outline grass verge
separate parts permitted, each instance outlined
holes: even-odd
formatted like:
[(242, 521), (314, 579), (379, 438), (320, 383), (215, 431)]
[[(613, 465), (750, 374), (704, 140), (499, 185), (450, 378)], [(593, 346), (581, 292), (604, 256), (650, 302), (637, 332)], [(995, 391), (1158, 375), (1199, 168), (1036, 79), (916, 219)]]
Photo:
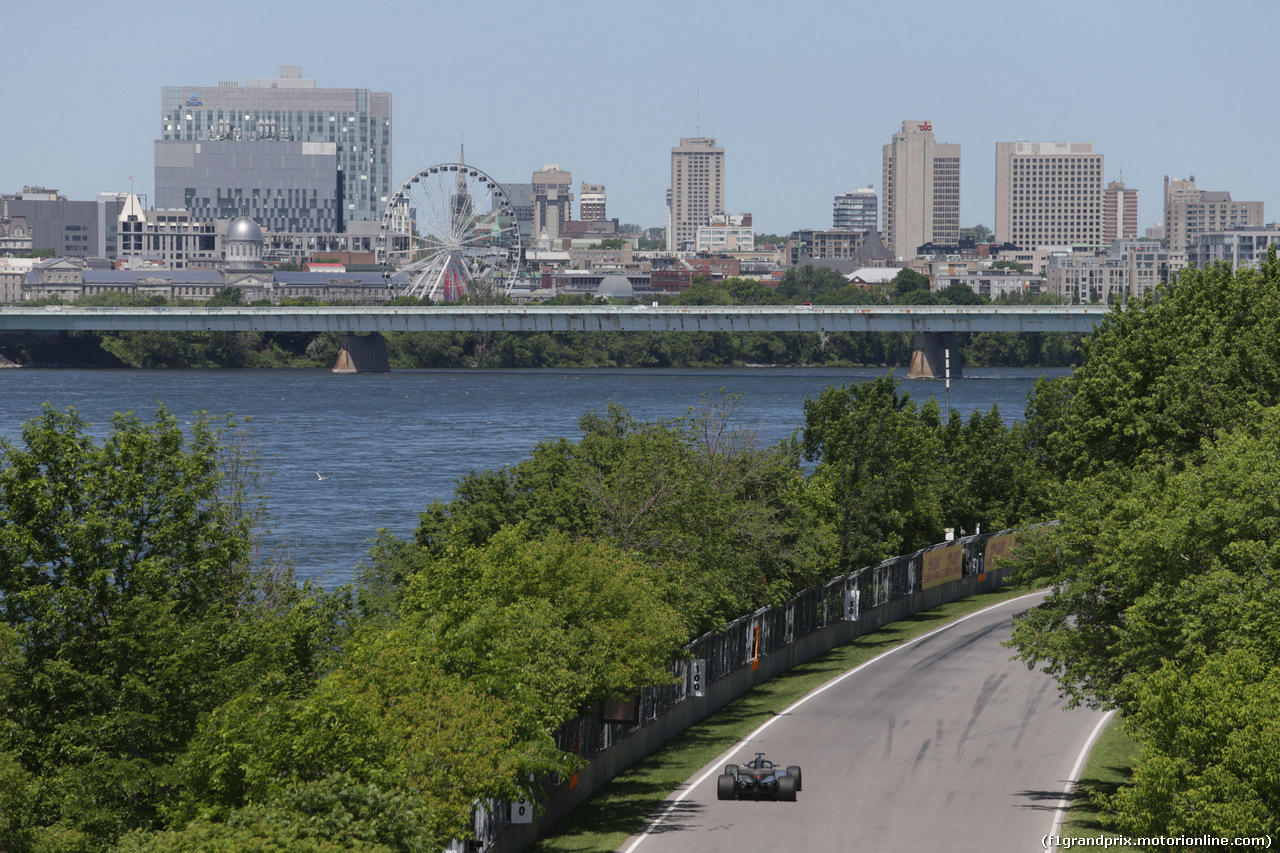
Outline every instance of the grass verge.
[(686, 779), (768, 719), (826, 681), (900, 644), (970, 613), (1030, 592), (1026, 586), (1008, 586), (926, 610), (851, 641), (760, 685), (705, 720), (694, 725), (645, 758), (625, 770), (549, 830), (532, 849), (538, 853), (594, 853), (616, 850)]
[(1093, 800), (1096, 794), (1113, 795), (1122, 787), (1131, 782), (1135, 757), (1140, 753), (1140, 747), (1125, 731), (1121, 717), (1116, 714), (1098, 739), (1090, 753), (1073, 793), (1061, 833), (1062, 837), (1079, 838), (1118, 837), (1118, 833), (1106, 829), (1101, 822), (1101, 811)]

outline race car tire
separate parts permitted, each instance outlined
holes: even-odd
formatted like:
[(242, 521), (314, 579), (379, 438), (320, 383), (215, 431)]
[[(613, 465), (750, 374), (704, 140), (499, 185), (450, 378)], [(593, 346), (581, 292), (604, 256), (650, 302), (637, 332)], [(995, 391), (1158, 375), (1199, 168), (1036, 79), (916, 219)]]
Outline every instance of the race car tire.
[(777, 799), (781, 801), (793, 802), (797, 800), (796, 793), (798, 789), (797, 778), (789, 775), (778, 778)]
[(735, 764), (731, 764), (725, 766), (723, 773), (727, 775), (730, 775), (735, 777), (739, 775), (740, 771), (740, 765)]
[(787, 766), (787, 775), (795, 777), (795, 786), (797, 792), (803, 790), (801, 768), (798, 766)]
[(736, 793), (736, 780), (734, 776), (726, 773), (719, 776), (717, 782), (717, 799), (722, 800), (728, 800), (735, 799)]

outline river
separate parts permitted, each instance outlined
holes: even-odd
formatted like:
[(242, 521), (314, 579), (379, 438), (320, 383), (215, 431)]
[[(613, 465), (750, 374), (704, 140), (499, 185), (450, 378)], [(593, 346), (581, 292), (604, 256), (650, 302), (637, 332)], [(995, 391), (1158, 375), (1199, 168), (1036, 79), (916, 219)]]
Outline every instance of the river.
[[(106, 433), (113, 412), (132, 411), (149, 420), (161, 403), (183, 420), (200, 411), (247, 420), (267, 470), (272, 543), (288, 551), (299, 575), (331, 588), (350, 581), (378, 527), (408, 537), (416, 525), (417, 515), (435, 499), (450, 499), (457, 479), (470, 472), (505, 467), (524, 459), (538, 442), (562, 436), (576, 440), (578, 416), (616, 402), (640, 420), (677, 417), (698, 404), (704, 395), (741, 394), (740, 414), (769, 444), (787, 437), (803, 423), (803, 402), (829, 385), (867, 381), (885, 371), (872, 369), (792, 368), (532, 370), (411, 370), (380, 374), (338, 375), (322, 370), (74, 370), (0, 369), (0, 437), (19, 440), (22, 422), (38, 414), (46, 402), (58, 408), (74, 407), (99, 435)], [(966, 378), (950, 382), (949, 405), (965, 415), (997, 405), (1006, 421), (1022, 420), (1027, 395), (1039, 375), (1063, 376), (1069, 369), (991, 369), (966, 369)], [(934, 395), (943, 404), (948, 394), (943, 380), (904, 380), (902, 388), (919, 403)]]

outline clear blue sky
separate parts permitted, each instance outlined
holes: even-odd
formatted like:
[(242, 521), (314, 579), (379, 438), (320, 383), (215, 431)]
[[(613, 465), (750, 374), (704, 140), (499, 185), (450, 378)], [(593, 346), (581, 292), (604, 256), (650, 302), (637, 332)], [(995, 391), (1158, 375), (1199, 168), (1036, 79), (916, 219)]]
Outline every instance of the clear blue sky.
[(1, 14), (10, 82), (1, 91), (0, 192), (44, 184), (78, 200), (130, 188), (152, 197), (154, 140), (160, 133), (160, 88), (277, 76), (280, 65), (297, 65), (321, 87), (359, 87), (393, 94), (395, 182), (432, 163), (453, 161), (464, 135), (468, 161), (501, 181), (525, 181), (545, 163), (559, 163), (575, 180), (607, 185), (609, 215), (646, 225), (664, 225), (670, 147), (699, 130), (726, 148), (726, 206), (730, 212), (752, 212), (758, 231), (782, 233), (800, 227), (829, 228), (833, 195), (870, 184), (881, 190), (881, 149), (904, 119), (932, 120), (938, 141), (962, 144), (962, 224), (994, 223), (994, 148), (996, 141), (1092, 141), (1105, 158), (1107, 178), (1139, 189), (1142, 227), (1161, 218), (1162, 178), (1196, 176), (1198, 186), (1265, 203), (1267, 221), (1280, 220), (1278, 81), (1273, 45), (1280, 28), (1280, 4), (1274, 0), (1011, 2), (738, 2), (650, 0), (642, 3), (488, 0), (464, 2), (244, 2), (120, 4), (55, 0), (44, 4), (10, 3)]

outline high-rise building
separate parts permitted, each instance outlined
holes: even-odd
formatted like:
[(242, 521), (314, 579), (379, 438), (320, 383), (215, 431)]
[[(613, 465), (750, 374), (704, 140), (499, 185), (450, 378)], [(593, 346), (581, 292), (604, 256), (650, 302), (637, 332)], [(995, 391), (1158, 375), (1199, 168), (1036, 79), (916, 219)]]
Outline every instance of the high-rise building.
[(914, 258), (918, 247), (927, 243), (955, 245), (958, 240), (960, 225), (960, 179), (961, 153), (960, 144), (935, 143), (931, 121), (904, 121), (900, 132), (894, 134), (891, 142), (883, 147), (884, 243), (896, 258), (907, 260)]
[(559, 238), (565, 222), (572, 220), (572, 177), (570, 172), (562, 170), (558, 164), (547, 164), (541, 170), (533, 173), (532, 180), (533, 224), (533, 239), (538, 240), (544, 236), (551, 240), (555, 240)]
[(864, 189), (857, 189), (835, 196), (833, 206), (833, 230), (850, 231), (860, 233), (879, 229), (878, 196), (873, 187), (869, 186)]
[(1185, 250), (1195, 234), (1242, 227), (1259, 228), (1263, 225), (1263, 202), (1234, 201), (1228, 191), (1201, 191), (1196, 188), (1194, 174), (1188, 179), (1172, 179), (1166, 175), (1164, 181), (1164, 227), (1165, 245), (1175, 251)]
[(996, 142), (995, 213), (995, 242), (1011, 242), (1023, 249), (1046, 245), (1103, 244), (1103, 155), (1095, 153), (1093, 142)]
[[(248, 79), (244, 86), (226, 82), (213, 86), (162, 86), (161, 136), (157, 142), (156, 208), (186, 208), (197, 214), (225, 218), (226, 211), (247, 212), (255, 221), (272, 230), (304, 230), (311, 220), (332, 219), (341, 231), (345, 222), (381, 220), (391, 192), (392, 144), (391, 95), (363, 89), (316, 88), (316, 80), (301, 78), (301, 66), (281, 66), (279, 79)], [(228, 168), (238, 168), (241, 157), (254, 158), (252, 184), (227, 183)], [(324, 183), (334, 207), (332, 217), (304, 215), (301, 211), (322, 210), (322, 187)], [(333, 157), (333, 175), (322, 180), (314, 174), (324, 157)], [(294, 169), (302, 169), (301, 183)], [(169, 147), (168, 142), (188, 143)], [(219, 143), (206, 149), (203, 143)]]
[(580, 186), (579, 209), (579, 218), (583, 221), (598, 221), (606, 219), (606, 195), (605, 186), (588, 184), (584, 182)]
[(1109, 244), (1118, 239), (1136, 239), (1138, 235), (1138, 189), (1126, 189), (1123, 181), (1117, 182), (1113, 181), (1108, 183), (1104, 191), (1103, 240)]
[(716, 147), (714, 138), (697, 137), (680, 139), (680, 145), (671, 149), (671, 172), (668, 207), (667, 251), (676, 251), (693, 248), (696, 244), (698, 227), (709, 224), (711, 216), (724, 214), (724, 147)]

